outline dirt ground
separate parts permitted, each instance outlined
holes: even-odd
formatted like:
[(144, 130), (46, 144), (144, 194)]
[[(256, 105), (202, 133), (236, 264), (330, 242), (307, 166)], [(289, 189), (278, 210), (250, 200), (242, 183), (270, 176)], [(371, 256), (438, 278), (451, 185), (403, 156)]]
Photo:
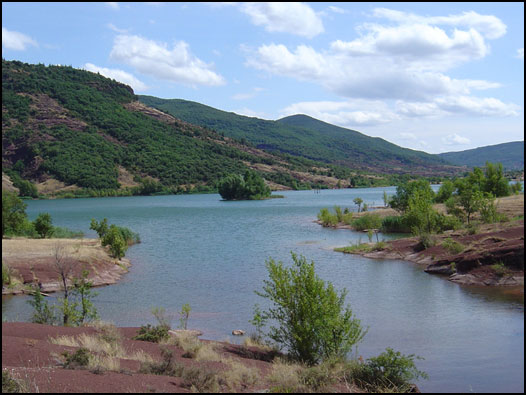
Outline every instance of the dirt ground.
[[(196, 340), (200, 345), (199, 351), (193, 356), (188, 356), (188, 345), (169, 342), (163, 345), (144, 341), (132, 340), (139, 328), (114, 328), (109, 332), (108, 326), (67, 328), (28, 323), (2, 323), (2, 370), (21, 383), (27, 392), (63, 393), (68, 392), (103, 393), (168, 392), (176, 393), (197, 392), (226, 392), (263, 393), (278, 385), (269, 377), (273, 374), (287, 379), (286, 367), (278, 373), (272, 362), (278, 354), (274, 351), (257, 347), (202, 340)], [(90, 365), (84, 367), (66, 368), (64, 352), (72, 354), (79, 349), (79, 344), (71, 344), (63, 339), (76, 339), (79, 343), (83, 336), (88, 336), (82, 345), (90, 350)], [(145, 364), (163, 362), (162, 349), (172, 352), (172, 359), (180, 368), (176, 375), (167, 375), (165, 371), (155, 374), (150, 370), (144, 370)], [(332, 392), (362, 392), (353, 386), (345, 383), (337, 383), (328, 388)], [(113, 348), (101, 347), (102, 339), (112, 339)], [(59, 337), (63, 340), (56, 344)]]
[(92, 281), (94, 286), (101, 286), (115, 283), (126, 272), (131, 263), (125, 258), (118, 260), (111, 257), (105, 248), (101, 247), (99, 239), (37, 239), (15, 238), (2, 240), (2, 260), (11, 270), (12, 284), (7, 286), (3, 286), (2, 294), (13, 294), (29, 292), (28, 285), (40, 285), (42, 292), (54, 292), (61, 289), (57, 264), (71, 270), (69, 278), (80, 277), (84, 269), (89, 270), (88, 278)]

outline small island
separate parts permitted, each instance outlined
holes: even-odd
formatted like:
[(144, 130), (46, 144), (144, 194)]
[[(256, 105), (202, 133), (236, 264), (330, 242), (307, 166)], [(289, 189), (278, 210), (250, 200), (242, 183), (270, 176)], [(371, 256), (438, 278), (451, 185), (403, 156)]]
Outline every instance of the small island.
[(264, 179), (257, 173), (251, 170), (246, 170), (244, 176), (237, 174), (230, 175), (221, 179), (218, 184), (218, 189), (219, 193), (224, 200), (261, 200), (271, 198), (271, 189), (265, 183)]

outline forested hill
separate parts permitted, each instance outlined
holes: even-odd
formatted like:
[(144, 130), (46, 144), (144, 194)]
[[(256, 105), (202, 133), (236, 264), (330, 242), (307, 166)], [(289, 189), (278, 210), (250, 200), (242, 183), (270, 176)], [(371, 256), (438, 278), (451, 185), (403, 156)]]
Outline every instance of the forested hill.
[(283, 152), (297, 156), (327, 163), (342, 165), (354, 169), (380, 173), (406, 173), (428, 175), (450, 174), (456, 170), (438, 156), (403, 148), (379, 138), (372, 138), (356, 131), (335, 126), (304, 115), (297, 115), (284, 118), (277, 121), (272, 121), (238, 115), (234, 113), (222, 111), (199, 103), (177, 99), (163, 99), (142, 95), (138, 97), (142, 103), (170, 114), (188, 122), (207, 127), (231, 137), (247, 140), (259, 148), (274, 152)]
[(32, 186), (48, 186), (52, 181), (76, 193), (80, 189), (94, 196), (104, 196), (101, 191), (111, 193), (129, 186), (126, 192), (146, 194), (151, 193), (214, 189), (218, 180), (231, 173), (243, 174), (247, 168), (256, 169), (268, 182), (293, 187), (309, 187), (320, 184), (334, 187), (341, 177), (343, 187), (349, 184), (350, 171), (336, 166), (319, 165), (311, 161), (272, 155), (202, 127), (185, 122), (139, 103), (136, 96), (130, 87), (94, 73), (63, 66), (31, 65), (16, 61), (2, 60), (2, 169), (17, 186), (29, 181)]
[(494, 163), (500, 162), (506, 170), (520, 170), (524, 169), (524, 141), (515, 141), (517, 142), (512, 142), (488, 146), (457, 152), (440, 153), (439, 156), (451, 163), (459, 165), (464, 165), (470, 167), (484, 167), (486, 161)]

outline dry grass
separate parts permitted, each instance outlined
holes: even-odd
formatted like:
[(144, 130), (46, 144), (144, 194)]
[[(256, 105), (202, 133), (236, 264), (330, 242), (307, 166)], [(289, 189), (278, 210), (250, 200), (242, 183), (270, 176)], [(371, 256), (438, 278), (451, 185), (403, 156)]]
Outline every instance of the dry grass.
[(248, 387), (255, 385), (258, 381), (260, 376), (260, 371), (255, 368), (249, 367), (239, 362), (231, 360), (225, 362), (230, 366), (228, 370), (221, 372), (220, 377), (220, 382), (226, 386), (230, 391), (235, 392), (239, 389), (244, 389)]

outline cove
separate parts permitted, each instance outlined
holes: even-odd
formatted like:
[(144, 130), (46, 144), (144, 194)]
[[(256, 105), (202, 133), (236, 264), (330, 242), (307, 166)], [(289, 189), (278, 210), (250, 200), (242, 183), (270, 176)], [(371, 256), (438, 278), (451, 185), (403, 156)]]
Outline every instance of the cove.
[[(249, 322), (256, 302), (264, 309), (267, 302), (253, 293), (261, 288), (267, 276), (265, 260), (271, 258), (291, 264), (290, 250), (316, 262), (316, 273), (339, 289), (348, 289), (347, 302), (369, 332), (358, 346), (357, 354), (366, 358), (377, 355), (389, 347), (406, 354), (416, 354), (426, 359), (417, 361), (418, 368), (429, 373), (429, 379), (417, 383), (422, 392), (523, 392), (524, 385), (524, 305), (522, 300), (513, 298), (498, 290), (462, 287), (426, 273), (408, 261), (376, 260), (333, 252), (332, 248), (368, 238), (364, 233), (323, 228), (314, 222), (319, 209), (336, 205), (357, 209), (352, 200), (359, 196), (370, 206), (381, 205), (384, 189), (390, 195), (395, 193), (395, 187), (381, 188), (282, 192), (284, 199), (224, 202), (218, 194), (28, 201), (27, 213), (32, 221), (41, 212), (51, 213), (54, 225), (85, 231), (86, 237), (97, 237), (89, 228), (91, 218), (103, 219), (140, 233), (141, 243), (130, 248), (126, 255), (132, 262), (131, 270), (118, 284), (96, 289), (99, 294), (94, 301), (102, 320), (113, 321), (117, 326), (137, 326), (155, 322), (150, 312), (152, 307), (164, 307), (173, 317), (172, 326), (178, 325), (177, 313), (186, 302), (192, 307), (188, 327), (203, 330), (205, 339), (237, 341), (230, 336), (232, 329), (252, 330)], [(2, 319), (25, 321), (30, 319), (31, 311), (24, 296), (2, 298)], [(379, 235), (386, 239), (393, 236)]]

